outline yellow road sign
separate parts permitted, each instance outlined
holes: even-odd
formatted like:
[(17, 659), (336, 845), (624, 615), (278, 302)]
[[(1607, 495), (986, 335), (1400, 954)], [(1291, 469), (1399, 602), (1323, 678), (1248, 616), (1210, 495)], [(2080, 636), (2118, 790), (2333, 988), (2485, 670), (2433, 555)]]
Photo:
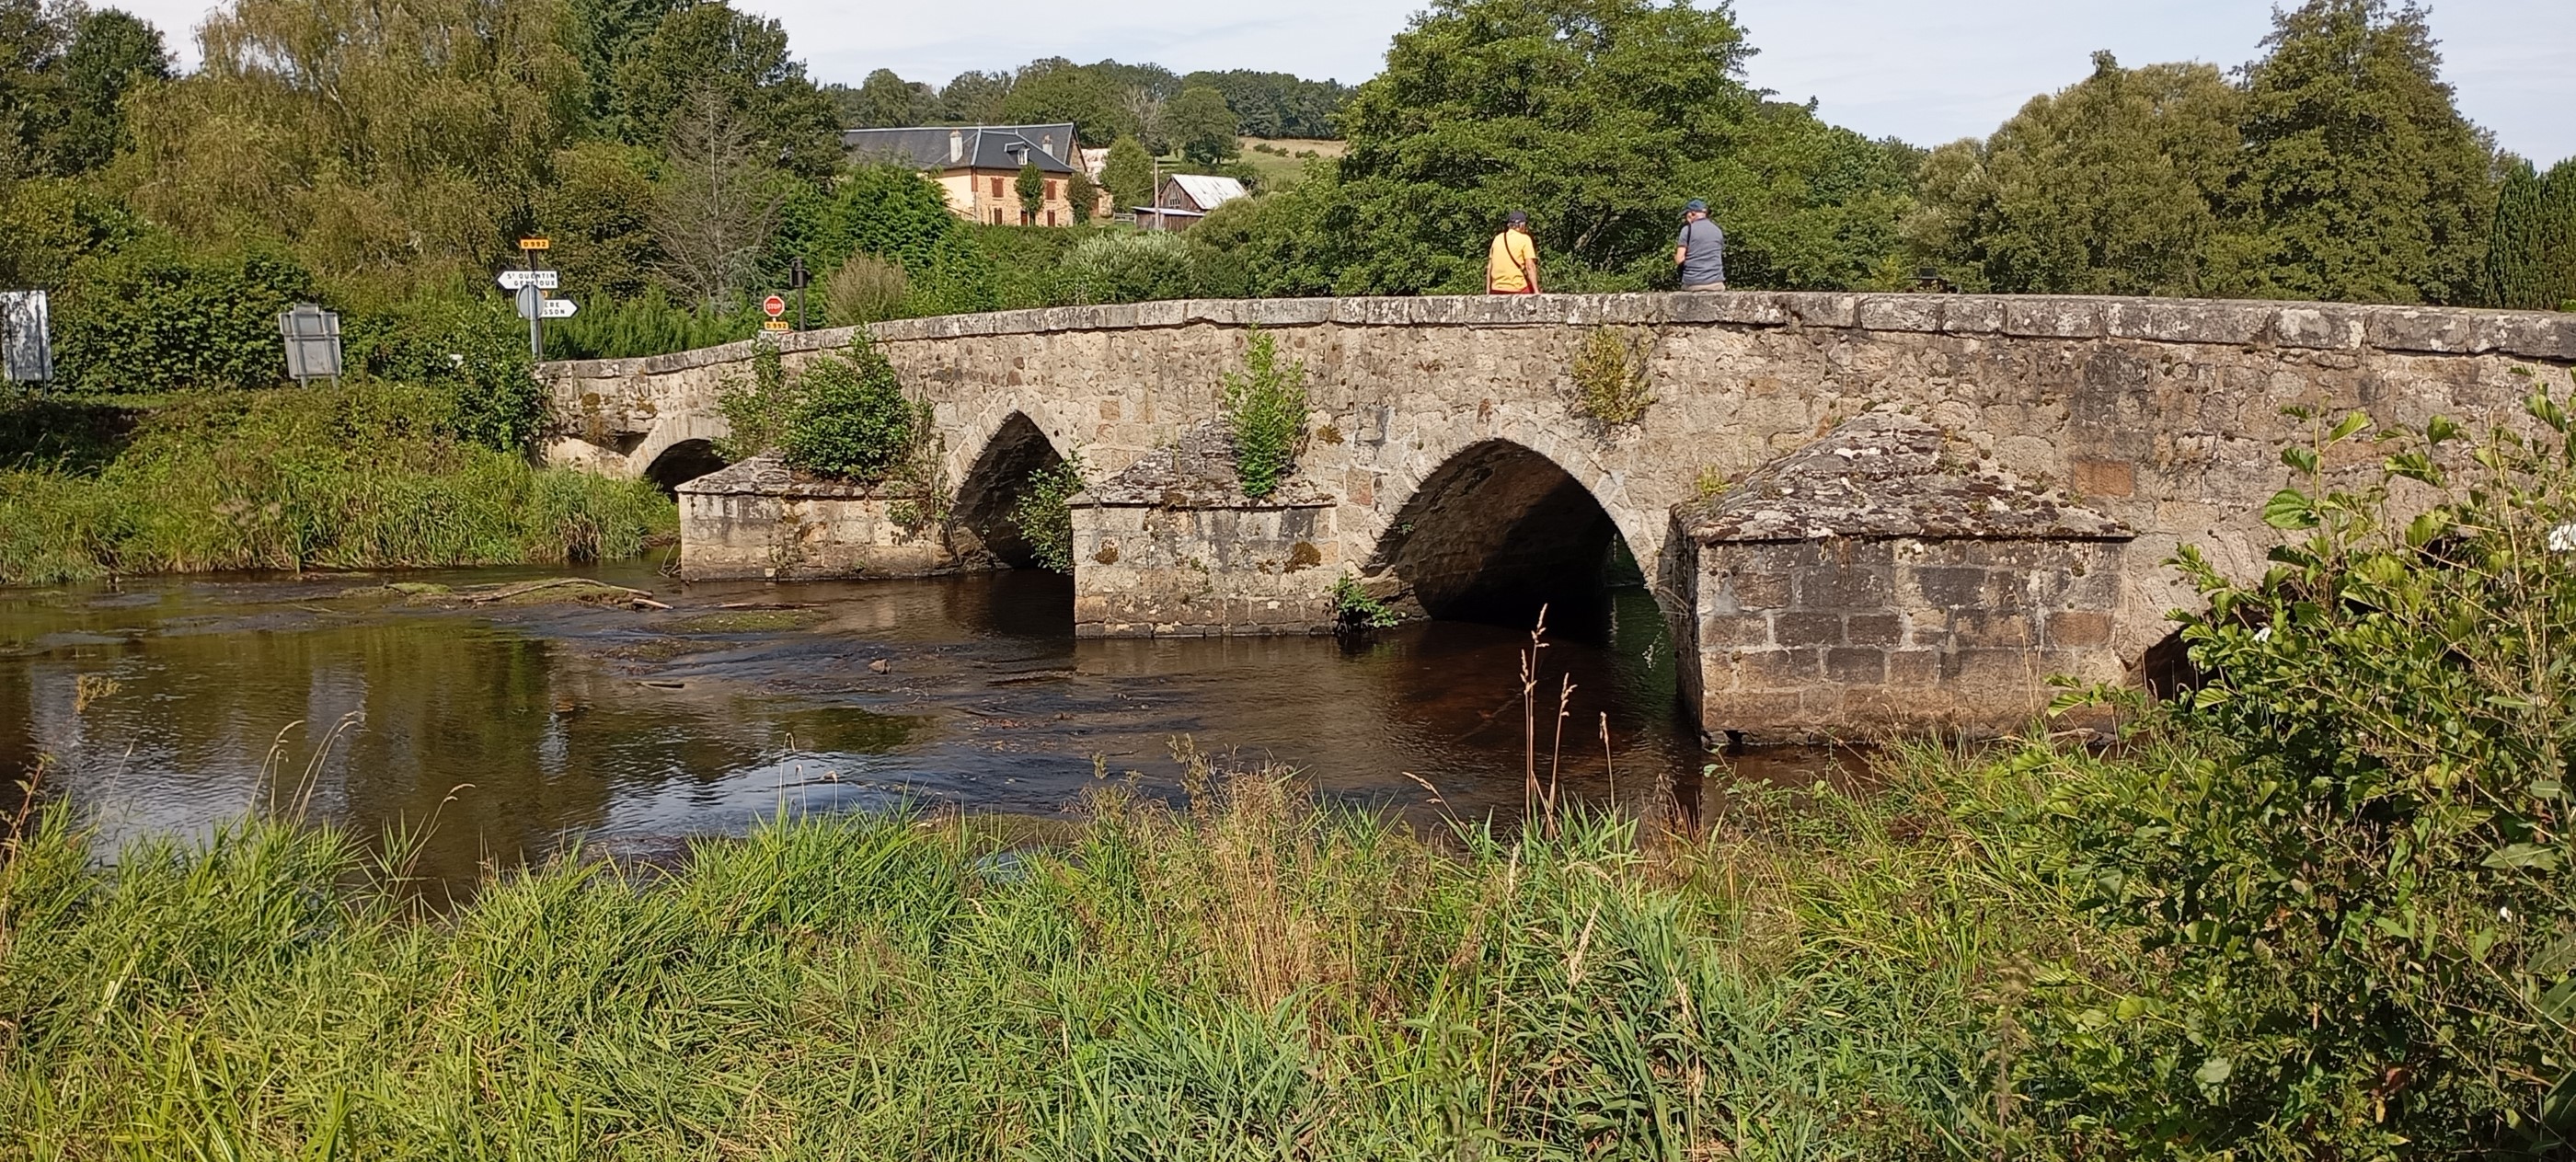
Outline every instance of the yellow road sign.
[(524, 251), (531, 251), (546, 250), (550, 248), (550, 239), (543, 237), (530, 237), (518, 239), (518, 248)]

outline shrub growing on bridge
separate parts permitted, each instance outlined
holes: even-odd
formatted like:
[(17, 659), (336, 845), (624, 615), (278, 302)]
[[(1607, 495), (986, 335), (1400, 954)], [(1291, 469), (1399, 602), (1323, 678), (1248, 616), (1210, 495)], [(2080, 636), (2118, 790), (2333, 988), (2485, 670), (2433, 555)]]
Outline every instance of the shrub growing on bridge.
[(1078, 451), (1065, 460), (1031, 473), (1011, 510), (1011, 520), (1039, 565), (1055, 572), (1072, 572), (1072, 528), (1068, 500), (1085, 487), (1082, 457)]
[(1294, 468), (1294, 460), (1304, 444), (1308, 403), (1305, 365), (1299, 361), (1279, 363), (1272, 334), (1256, 333), (1251, 337), (1242, 372), (1228, 373), (1223, 380), (1224, 407), (1234, 443), (1237, 473), (1245, 495), (1258, 500), (1272, 495)]
[(928, 405), (906, 398), (894, 370), (865, 331), (859, 331), (845, 353), (824, 356), (803, 369), (794, 382), (794, 401), (782, 447), (789, 464), (815, 473), (869, 483), (884, 480), (926, 434), (930, 420)]

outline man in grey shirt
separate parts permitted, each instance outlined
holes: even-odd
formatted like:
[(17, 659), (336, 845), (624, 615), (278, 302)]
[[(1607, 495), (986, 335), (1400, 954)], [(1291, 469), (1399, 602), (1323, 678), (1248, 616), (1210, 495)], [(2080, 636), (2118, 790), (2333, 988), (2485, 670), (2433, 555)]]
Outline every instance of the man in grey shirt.
[(1678, 238), (1674, 260), (1679, 268), (1681, 289), (1687, 291), (1721, 291), (1726, 290), (1724, 272), (1724, 231), (1709, 218), (1705, 201), (1693, 198), (1686, 206), (1685, 222)]

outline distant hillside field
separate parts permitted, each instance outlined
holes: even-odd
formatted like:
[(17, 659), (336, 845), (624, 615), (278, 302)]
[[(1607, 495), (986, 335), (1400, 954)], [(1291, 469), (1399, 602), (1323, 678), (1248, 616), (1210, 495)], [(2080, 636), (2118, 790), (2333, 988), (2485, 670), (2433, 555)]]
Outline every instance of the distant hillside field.
[[(1347, 143), (1339, 140), (1296, 138), (1265, 139), (1249, 136), (1240, 138), (1241, 156), (1260, 176), (1264, 185), (1272, 188), (1297, 181), (1309, 159), (1298, 155), (1310, 152), (1320, 157), (1338, 158), (1346, 152)], [(1257, 146), (1263, 146), (1275, 152), (1260, 151)]]

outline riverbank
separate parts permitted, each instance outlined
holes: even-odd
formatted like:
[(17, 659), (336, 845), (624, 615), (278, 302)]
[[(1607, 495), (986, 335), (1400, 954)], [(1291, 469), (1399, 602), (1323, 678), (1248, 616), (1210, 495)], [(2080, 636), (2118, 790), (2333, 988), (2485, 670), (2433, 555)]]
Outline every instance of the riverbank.
[(382, 385), (227, 392), (118, 403), (21, 400), (0, 413), (0, 585), (48, 584), (117, 575), (255, 569), (418, 567), (616, 559), (639, 554), (650, 540), (676, 533), (676, 509), (650, 485), (532, 467), (522, 456), (465, 439), (451, 392)]
[[(0, 869), (0, 1113), (26, 1156), (1207, 1158), (1857, 1158), (2181, 1156), (2327, 1156), (2337, 1142), (2398, 1145), (2364, 1108), (2333, 1113), (2373, 1075), (2261, 1016), (2260, 982), (2214, 999), (2168, 929), (2118, 921), (2082, 851), (2086, 822), (2207, 765), (2213, 755), (2164, 734), (2121, 762), (2042, 743), (1977, 757), (1912, 747), (1885, 755), (1866, 794), (1731, 786), (1698, 829), (1577, 811), (1516, 834), (1470, 822), (1428, 835), (1315, 803), (1274, 771), (1216, 780), (1184, 810), (1145, 805), (1105, 782), (1079, 821), (1044, 828), (905, 814), (808, 818), (697, 845), (667, 869), (574, 858), (489, 880), (469, 903), (425, 912), (405, 881), (407, 837), (376, 852), (346, 833), (285, 822), (243, 823), (202, 846), (134, 849), (102, 869), (64, 811), (40, 811)], [(2243, 1049), (2230, 1033), (2259, 1033), (2280, 1055), (2235, 1069), (2308, 1071), (2308, 1108), (2234, 1098), (2207, 1062)], [(2398, 1045), (2446, 1096), (2516, 1051), (2514, 1044)], [(2455, 1122), (2434, 1155), (2527, 1142), (2534, 1126)], [(2225, 1028), (2230, 1011), (2272, 1030)]]
[(2042, 1115), (2013, 1104), (2017, 999), (1997, 973), (2082, 951), (2067, 890), (1982, 856), (1996, 811), (2037, 794), (2034, 779), (1917, 754), (1894, 763), (1888, 791), (1870, 799), (1749, 792), (1703, 836), (1684, 837), (1629, 817), (1568, 816), (1557, 834), (1496, 835), (1474, 826), (1426, 839), (1359, 814), (1321, 809), (1274, 776), (1242, 776), (1180, 813), (1104, 793), (1060, 845), (1014, 848), (984, 823), (896, 816), (804, 820), (701, 845), (669, 873), (572, 860), (497, 880), (451, 914), (423, 918), (404, 903), (402, 841), (380, 857), (343, 833), (276, 823), (244, 824), (200, 849), (161, 847), (97, 869), (62, 812), (44, 814), (0, 874), (0, 1003), (9, 1073), (0, 1112), (29, 1156), (335, 1156), (1184, 1157), (1540, 1157), (1913, 1156), (2030, 1138)]

